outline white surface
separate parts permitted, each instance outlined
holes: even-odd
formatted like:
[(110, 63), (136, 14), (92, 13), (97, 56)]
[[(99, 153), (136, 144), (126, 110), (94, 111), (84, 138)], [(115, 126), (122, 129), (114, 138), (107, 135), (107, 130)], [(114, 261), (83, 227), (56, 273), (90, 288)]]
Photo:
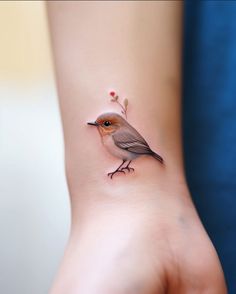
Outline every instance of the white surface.
[(69, 207), (69, 199), (64, 174), (63, 149), (61, 125), (55, 91), (53, 82), (46, 84), (37, 84), (37, 86), (19, 85), (9, 82), (4, 84), (1, 80), (0, 85), (0, 239), (0, 294), (47, 294), (61, 258), (68, 234), (70, 214)]

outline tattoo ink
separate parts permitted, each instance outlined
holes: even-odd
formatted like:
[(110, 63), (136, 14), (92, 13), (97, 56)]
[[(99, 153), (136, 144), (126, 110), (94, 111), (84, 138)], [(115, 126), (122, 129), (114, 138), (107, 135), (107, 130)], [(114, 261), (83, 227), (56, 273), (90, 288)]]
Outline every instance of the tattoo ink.
[[(86, 124), (91, 125), (96, 127), (101, 137), (103, 145), (111, 155), (122, 160), (122, 162), (116, 170), (107, 174), (112, 179), (115, 174), (129, 172), (135, 170), (130, 165), (131, 161), (143, 155), (151, 156), (157, 160), (162, 164), (163, 162), (163, 158), (152, 150), (144, 139), (135, 128), (131, 126), (125, 118), (120, 115), (116, 113), (103, 113), (97, 118), (95, 122), (89, 122)], [(119, 97), (115, 93), (114, 91), (109, 94), (113, 97), (112, 101), (117, 103), (121, 106), (122, 110), (122, 114), (127, 118), (127, 111), (128, 101), (126, 98), (123, 105), (118, 101)]]
[(111, 101), (116, 103), (120, 106), (122, 110), (121, 109), (121, 113), (125, 115), (126, 121), (127, 119), (127, 115), (128, 99), (126, 98), (124, 99), (123, 104), (123, 105), (121, 104), (119, 100), (119, 96), (113, 91), (111, 93), (110, 91), (110, 95), (114, 98), (111, 99)]

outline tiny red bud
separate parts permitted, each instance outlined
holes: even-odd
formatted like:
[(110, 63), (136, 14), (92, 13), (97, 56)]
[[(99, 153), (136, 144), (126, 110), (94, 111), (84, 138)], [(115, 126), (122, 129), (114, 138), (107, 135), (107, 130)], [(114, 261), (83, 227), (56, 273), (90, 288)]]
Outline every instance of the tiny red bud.
[(110, 94), (113, 98), (114, 97), (116, 93), (113, 91), (111, 91)]

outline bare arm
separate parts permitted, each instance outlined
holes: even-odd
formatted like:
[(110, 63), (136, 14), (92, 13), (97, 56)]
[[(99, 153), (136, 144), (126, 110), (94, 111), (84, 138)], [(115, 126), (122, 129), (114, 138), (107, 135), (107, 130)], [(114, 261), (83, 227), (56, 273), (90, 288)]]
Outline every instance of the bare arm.
[[(201, 287), (212, 287), (216, 280), (221, 282), (216, 293), (225, 293), (223, 278), (216, 254), (199, 220), (191, 201), (185, 181), (182, 160), (181, 131), (180, 125), (181, 121), (181, 56), (182, 6), (181, 2), (138, 1), (66, 2), (52, 2), (48, 4), (49, 19), (52, 35), (52, 40), (65, 141), (66, 170), (72, 205), (72, 225), (71, 236), (59, 274), (51, 293), (64, 293), (62, 289), (72, 287), (66, 293), (141, 293), (152, 293), (156, 291), (176, 290), (178, 264), (174, 258), (183, 265), (179, 286), (182, 292), (197, 287), (193, 282), (196, 278), (201, 280)], [(119, 163), (118, 159), (106, 150), (97, 131), (87, 125), (87, 121), (94, 121), (100, 114), (108, 112), (120, 113), (119, 105), (110, 101), (110, 90), (119, 93), (119, 99), (128, 98), (127, 120), (148, 142), (152, 149), (164, 158), (164, 166), (150, 157), (141, 156), (132, 162), (133, 172), (118, 175), (111, 179), (106, 176), (108, 172), (115, 169)], [(206, 255), (211, 262), (211, 268), (207, 284), (204, 280), (204, 270), (194, 257), (197, 253)], [(199, 242), (199, 246), (190, 252), (184, 263), (184, 253), (190, 245), (189, 240), (194, 244)], [(183, 276), (189, 274), (188, 267), (194, 269), (187, 283)], [(125, 292), (126, 286), (130, 289), (140, 288), (139, 292)], [(126, 262), (119, 256), (126, 255)], [(143, 263), (143, 269), (136, 269)]]

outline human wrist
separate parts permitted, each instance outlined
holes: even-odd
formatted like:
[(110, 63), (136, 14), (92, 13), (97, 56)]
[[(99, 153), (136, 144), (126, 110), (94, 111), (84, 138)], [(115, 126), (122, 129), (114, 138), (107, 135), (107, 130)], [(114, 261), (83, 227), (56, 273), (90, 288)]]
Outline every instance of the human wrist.
[(123, 179), (117, 180), (105, 185), (85, 185), (79, 189), (75, 190), (71, 193), (72, 211), (72, 221), (76, 227), (84, 224), (95, 223), (101, 218), (105, 218), (109, 223), (109, 220), (113, 214), (122, 217), (127, 216), (127, 221), (135, 216), (146, 217), (155, 216), (156, 221), (161, 219), (161, 218), (175, 215), (177, 219), (186, 214), (191, 216), (196, 217), (196, 213), (186, 184), (184, 180), (182, 182), (180, 180), (171, 181), (167, 178), (162, 177), (162, 181), (153, 181), (147, 177), (146, 181), (140, 182), (131, 182), (124, 183)]

